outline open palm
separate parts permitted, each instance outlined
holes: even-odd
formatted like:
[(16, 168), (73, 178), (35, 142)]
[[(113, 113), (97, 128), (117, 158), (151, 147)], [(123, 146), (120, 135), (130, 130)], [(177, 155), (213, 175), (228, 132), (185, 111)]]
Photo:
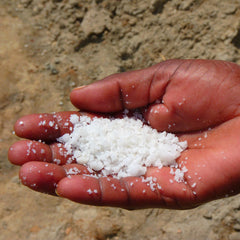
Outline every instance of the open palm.
[(134, 177), (123, 178), (119, 180), (111, 177), (96, 178), (89, 176), (87, 168), (74, 162), (70, 163), (62, 145), (56, 142), (56, 138), (67, 132), (71, 132), (72, 127), (69, 121), (70, 116), (74, 112), (64, 112), (53, 114), (36, 114), (20, 118), (15, 125), (15, 131), (18, 136), (29, 139), (17, 142), (9, 149), (9, 159), (13, 164), (22, 165), (20, 172), (20, 177), (23, 184), (37, 191), (58, 195), (80, 203), (99, 205), (116, 206), (130, 209), (152, 207), (159, 207), (183, 209), (195, 207), (202, 203), (226, 196), (234, 195), (240, 192), (240, 151), (239, 147), (240, 139), (240, 67), (235, 64), (223, 61), (205, 60), (169, 60), (146, 69), (113, 75), (86, 87), (75, 89), (71, 94), (71, 102), (82, 111), (73, 114), (87, 114), (93, 116), (101, 114), (105, 116), (112, 116), (126, 109), (133, 111), (141, 111), (149, 125), (158, 130), (176, 133), (181, 140), (188, 140), (188, 147), (177, 160), (179, 169), (185, 170), (184, 181), (178, 182), (174, 180), (173, 170), (168, 167), (158, 168), (148, 168), (145, 178), (151, 177), (154, 185), (154, 191), (142, 178)]

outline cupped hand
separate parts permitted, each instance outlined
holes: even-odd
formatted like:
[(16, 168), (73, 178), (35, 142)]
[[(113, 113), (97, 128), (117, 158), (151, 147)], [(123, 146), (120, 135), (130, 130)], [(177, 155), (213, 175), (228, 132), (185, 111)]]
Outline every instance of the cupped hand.
[[(18, 136), (27, 139), (14, 143), (9, 150), (9, 160), (14, 164), (22, 166), (20, 170), (20, 178), (23, 184), (34, 190), (64, 197), (76, 202), (87, 204), (113, 206), (131, 209), (153, 207), (184, 209), (191, 208), (212, 200), (240, 193), (240, 148), (240, 66), (229, 62), (210, 60), (169, 60), (145, 69), (112, 75), (90, 85), (73, 90), (71, 94), (72, 103), (83, 112), (64, 112), (53, 114), (37, 114), (26, 116), (18, 120), (15, 125), (15, 131)], [(62, 144), (58, 143), (56, 139), (66, 133), (70, 133), (73, 127), (69, 119), (71, 114), (95, 116), (102, 114), (109, 117), (126, 109), (141, 112), (149, 125), (159, 131), (164, 131), (176, 133), (182, 141), (187, 140), (188, 147), (177, 160), (179, 169), (184, 171), (184, 180), (180, 182), (175, 181), (173, 172), (179, 170), (168, 167), (159, 168), (149, 167), (144, 178), (153, 180), (151, 185), (140, 177), (129, 177), (117, 179), (110, 176), (98, 178), (90, 176), (86, 167), (69, 160), (67, 153)]]

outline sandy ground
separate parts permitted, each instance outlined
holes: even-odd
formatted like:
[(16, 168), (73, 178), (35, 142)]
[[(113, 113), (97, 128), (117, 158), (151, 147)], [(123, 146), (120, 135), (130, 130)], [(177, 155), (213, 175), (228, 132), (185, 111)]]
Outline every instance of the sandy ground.
[(84, 206), (62, 199), (33, 192), (20, 184), (18, 178), (18, 168), (7, 162), (7, 153), (9, 146), (18, 138), (12, 134), (12, 126), (20, 116), (36, 112), (49, 112), (75, 109), (69, 103), (69, 93), (73, 87), (90, 83), (113, 73), (146, 67), (165, 59), (176, 58), (200, 58), (228, 60), (240, 64), (240, 0), (221, 1), (217, 0), (157, 0), (121, 1), (99, 0), (92, 1), (62, 0), (30, 0), (10, 1), (0, 0), (0, 158), (0, 239), (62, 240), (89, 239), (139, 239), (163, 240), (178, 239), (202, 239), (217, 240), (221, 239), (240, 240), (240, 202), (238, 196), (209, 203), (192, 210), (180, 211), (153, 209), (130, 211), (114, 208)]

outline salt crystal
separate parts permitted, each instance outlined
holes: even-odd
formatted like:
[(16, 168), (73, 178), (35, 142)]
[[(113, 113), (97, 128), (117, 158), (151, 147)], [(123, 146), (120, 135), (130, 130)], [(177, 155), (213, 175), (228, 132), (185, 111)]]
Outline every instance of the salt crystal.
[(53, 121), (49, 121), (49, 126), (52, 127), (54, 126), (54, 122)]
[(155, 191), (156, 189), (157, 186), (159, 189), (160, 184), (159, 186), (157, 182), (156, 183), (157, 179), (158, 178), (152, 177), (146, 177), (148, 178), (141, 177), (142, 181), (142, 182), (147, 183), (147, 187), (148, 185), (152, 191)]
[(91, 195), (93, 192), (91, 189), (88, 189), (87, 192)]
[(194, 183), (190, 186), (194, 188), (196, 185), (196, 183)]
[(29, 156), (30, 155), (31, 145), (32, 147), (32, 142), (28, 142), (27, 145), (28, 146), (27, 153), (26, 155)]
[[(89, 170), (96, 171), (100, 171), (99, 176), (105, 176), (112, 175), (118, 178), (130, 176), (140, 176), (144, 175), (150, 166), (157, 167), (168, 166), (172, 165), (176, 166), (176, 160), (187, 146), (187, 141), (179, 142), (177, 137), (173, 134), (164, 132), (159, 132), (144, 124), (139, 118), (143, 118), (142, 114), (137, 112), (133, 118), (125, 117), (121, 119), (94, 118), (92, 119), (86, 116), (79, 116), (75, 114), (71, 114), (70, 121), (74, 126), (72, 134), (66, 134), (56, 140), (63, 143), (68, 155), (72, 155), (76, 159), (77, 163), (87, 166)], [(150, 184), (152, 189), (153, 185)]]
[(42, 120), (44, 121), (40, 121), (38, 125), (41, 126), (42, 126), (46, 125), (46, 120)]
[(76, 175), (82, 172), (78, 169), (79, 168), (74, 167), (72, 168), (71, 168), (67, 170), (66, 171), (67, 175), (70, 175), (68, 174), (72, 175)]

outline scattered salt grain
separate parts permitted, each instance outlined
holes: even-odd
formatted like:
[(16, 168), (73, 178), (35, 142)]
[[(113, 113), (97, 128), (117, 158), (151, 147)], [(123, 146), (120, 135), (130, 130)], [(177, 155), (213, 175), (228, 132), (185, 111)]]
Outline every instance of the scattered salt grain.
[(27, 153), (26, 155), (29, 156), (30, 155), (30, 151), (32, 146), (32, 142), (28, 142), (27, 145), (28, 146)]
[(49, 126), (52, 127), (54, 126), (54, 122), (53, 121), (49, 121)]
[(87, 191), (89, 194), (90, 195), (94, 192), (90, 189), (87, 190)]
[(76, 175), (82, 172), (78, 169), (79, 168), (74, 167), (72, 168), (71, 168), (67, 170), (66, 171), (67, 175)]
[(146, 177), (148, 178), (141, 177), (142, 181), (143, 182), (147, 183), (147, 187), (148, 185), (152, 191), (155, 191), (157, 186), (158, 189), (161, 189), (161, 187), (157, 182), (157, 178), (153, 177)]
[(55, 163), (58, 165), (62, 164), (61, 163), (61, 160), (56, 158), (54, 158), (53, 161)]
[(164, 166), (176, 165), (176, 160), (187, 146), (187, 141), (179, 142), (178, 138), (173, 134), (164, 132), (158, 132), (145, 124), (140, 120), (135, 117), (131, 118), (127, 117), (120, 119), (94, 118), (92, 119), (86, 116), (79, 116), (74, 114), (69, 118), (74, 127), (72, 133), (66, 134), (59, 138), (57, 140), (63, 144), (67, 151), (67, 154), (71, 155), (76, 159), (77, 163), (87, 166), (89, 170), (96, 171), (100, 171), (99, 176), (107, 176), (112, 175), (117, 178), (132, 176), (141, 176), (146, 173), (147, 167), (152, 166), (160, 168)]
[(44, 121), (40, 121), (38, 125), (41, 126), (45, 126), (46, 124), (46, 120), (42, 120)]
[(193, 183), (191, 186), (193, 189), (196, 185), (196, 183)]

